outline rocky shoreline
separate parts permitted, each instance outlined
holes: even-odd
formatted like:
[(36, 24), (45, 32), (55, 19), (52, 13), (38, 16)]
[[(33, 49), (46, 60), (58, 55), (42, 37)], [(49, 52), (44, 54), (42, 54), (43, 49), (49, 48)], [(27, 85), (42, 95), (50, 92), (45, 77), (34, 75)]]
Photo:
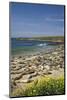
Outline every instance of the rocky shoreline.
[(10, 77), (11, 77), (10, 81), (11, 81), (10, 83), (11, 91), (13, 91), (13, 89), (17, 88), (23, 85), (23, 86), (28, 83), (36, 79), (37, 77), (37, 80), (39, 76), (52, 75), (50, 76), (56, 77), (62, 75), (64, 75), (64, 45), (59, 45), (58, 47), (53, 50), (49, 52), (43, 53), (45, 52), (40, 52), (39, 54), (33, 55), (28, 56), (30, 55), (26, 56), (28, 57), (24, 56), (26, 57), (22, 56), (12, 57), (11, 61), (10, 62)]

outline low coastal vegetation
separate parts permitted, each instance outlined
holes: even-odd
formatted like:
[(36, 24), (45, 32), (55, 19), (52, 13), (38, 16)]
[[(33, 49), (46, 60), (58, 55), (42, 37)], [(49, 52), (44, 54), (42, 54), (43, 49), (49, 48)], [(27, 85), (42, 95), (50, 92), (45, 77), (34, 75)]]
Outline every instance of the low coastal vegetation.
[(15, 38), (18, 40), (42, 40), (51, 41), (55, 42), (53, 41), (58, 41), (58, 40), (62, 42), (64, 41), (64, 36), (46, 36), (42, 37), (37, 37), (25, 38)]
[(15, 89), (11, 95), (12, 97), (19, 96), (38, 96), (51, 95), (61, 95), (65, 93), (64, 88), (64, 76), (62, 76), (55, 78), (48, 76), (41, 76), (41, 77), (37, 79), (32, 82), (27, 84), (25, 88), (23, 90), (23, 85), (21, 88), (17, 88), (16, 91)]

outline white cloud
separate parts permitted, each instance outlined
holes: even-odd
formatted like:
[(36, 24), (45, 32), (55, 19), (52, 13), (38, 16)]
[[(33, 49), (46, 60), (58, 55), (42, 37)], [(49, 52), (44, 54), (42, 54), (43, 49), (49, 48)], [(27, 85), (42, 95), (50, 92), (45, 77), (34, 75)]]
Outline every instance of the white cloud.
[(65, 20), (62, 18), (58, 19), (60, 18), (48, 18), (50, 17), (46, 18), (46, 21), (57, 21), (55, 22), (59, 21), (57, 22), (63, 22)]

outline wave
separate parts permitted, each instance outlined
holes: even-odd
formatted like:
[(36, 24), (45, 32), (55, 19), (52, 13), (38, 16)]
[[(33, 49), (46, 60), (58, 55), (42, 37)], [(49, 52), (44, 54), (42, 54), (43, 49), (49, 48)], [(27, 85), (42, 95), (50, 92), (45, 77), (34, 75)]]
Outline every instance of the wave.
[(46, 46), (46, 43), (41, 44), (43, 43), (36, 45), (38, 46)]

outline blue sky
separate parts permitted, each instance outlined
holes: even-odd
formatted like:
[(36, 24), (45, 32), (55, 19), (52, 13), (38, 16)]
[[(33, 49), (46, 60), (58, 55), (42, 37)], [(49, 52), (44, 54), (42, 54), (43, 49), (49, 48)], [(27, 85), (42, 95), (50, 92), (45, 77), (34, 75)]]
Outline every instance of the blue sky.
[(10, 22), (11, 36), (14, 37), (27, 37), (42, 36), (54, 36), (52, 35), (57, 36), (64, 35), (64, 6), (62, 5), (52, 5), (32, 4), (16, 3), (10, 3)]

